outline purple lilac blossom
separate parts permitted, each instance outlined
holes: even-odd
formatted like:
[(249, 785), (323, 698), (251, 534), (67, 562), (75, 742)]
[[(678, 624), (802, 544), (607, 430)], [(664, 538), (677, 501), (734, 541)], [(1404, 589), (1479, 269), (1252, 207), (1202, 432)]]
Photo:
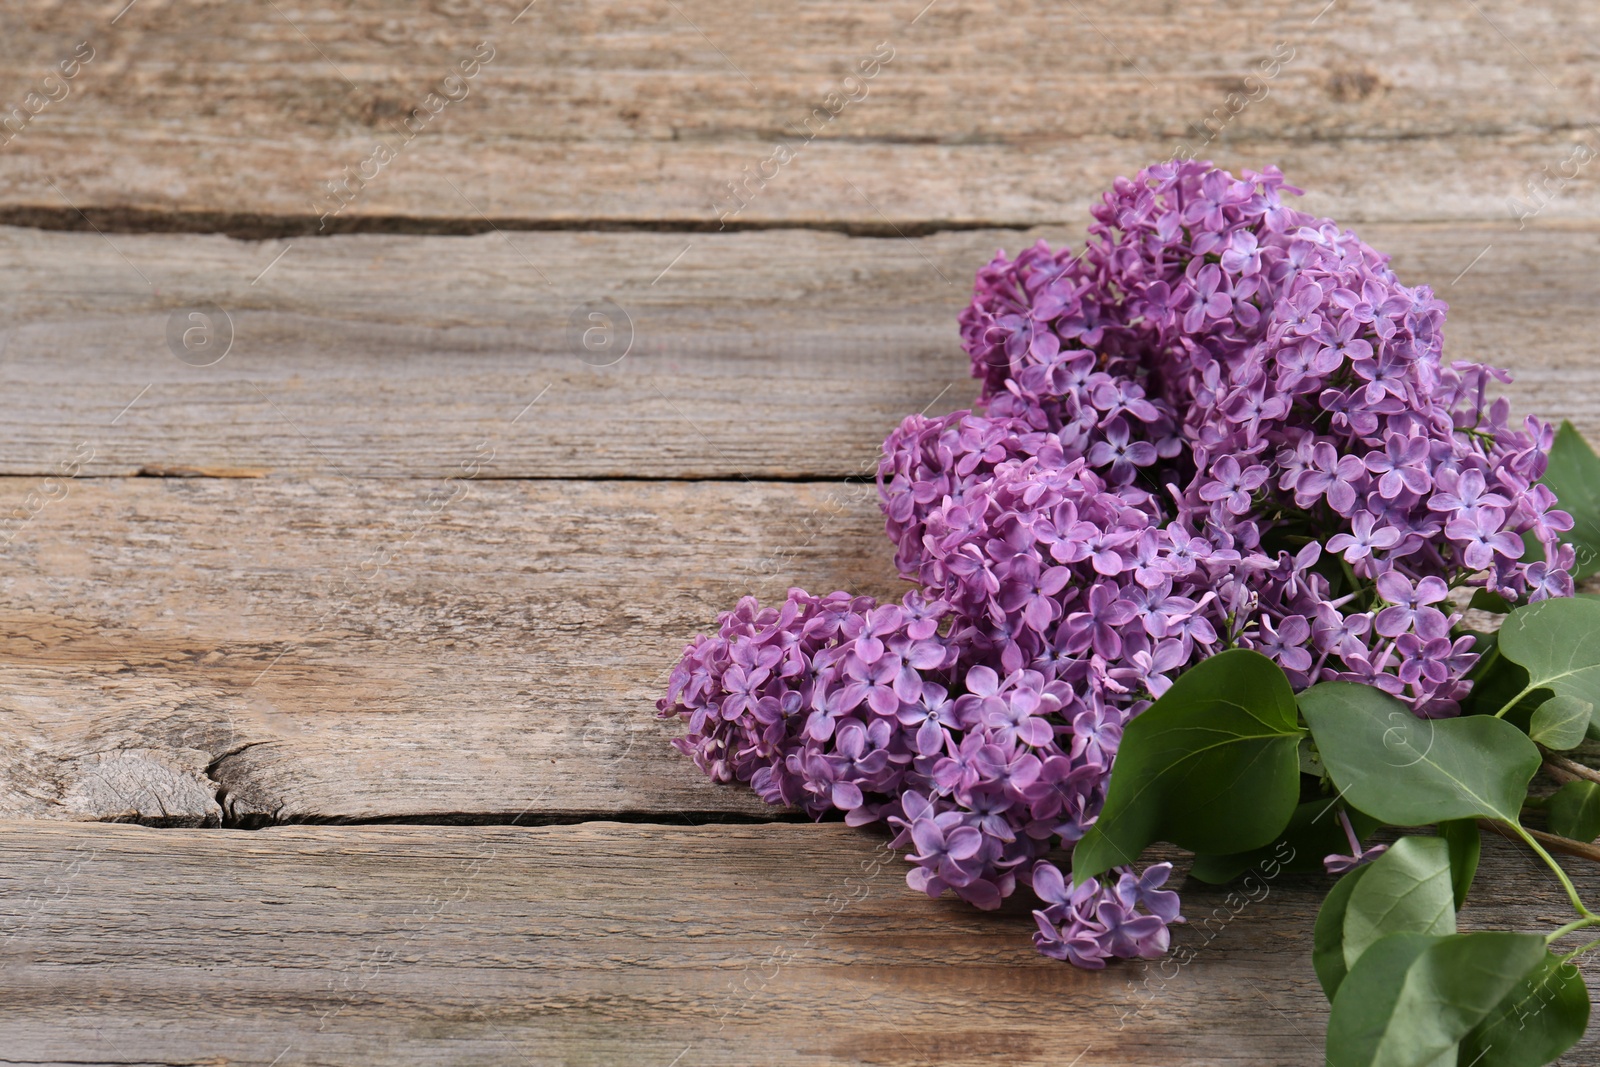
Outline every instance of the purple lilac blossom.
[[(1081, 838), (1100, 806), (1128, 701), (1107, 701), (1093, 687), (1075, 688), (1038, 670), (1018, 668), (1003, 675), (989, 666), (961, 660), (969, 628), (955, 626), (949, 603), (913, 592), (898, 606), (838, 592), (821, 598), (793, 588), (781, 608), (762, 608), (750, 597), (720, 618), (717, 634), (696, 639), (673, 671), (662, 713), (688, 719), (688, 734), (672, 742), (714, 780), (746, 782), (769, 803), (800, 807), (816, 817), (838, 809), (852, 826), (885, 823), (897, 832), (894, 844), (913, 849), (908, 884), (935, 897), (947, 889), (980, 908), (992, 909), (1040, 870), (1055, 870), (1044, 858), (1051, 848)], [(1166, 950), (1166, 923), (1177, 920), (1176, 895), (1154, 895), (1152, 876), (1121, 867), (1107, 877), (1121, 879), (1075, 897), (1084, 908), (1081, 929), (1052, 911), (1057, 929), (1100, 946), (1071, 957), (1081, 962)], [(1160, 912), (1139, 913), (1134, 905), (1154, 901)]]
[[(913, 416), (889, 439), (880, 484), (904, 501), (888, 523), (903, 574), (928, 584), (930, 562), (938, 553), (972, 552), (926, 530), (929, 519), (955, 503), (979, 556), (996, 540), (974, 517), (971, 499), (1011, 461), (1084, 461), (1111, 484), (1144, 489), (1143, 524), (1193, 539), (1225, 559), (1185, 553), (1202, 565), (1187, 598), (1216, 594), (1195, 616), (1234, 644), (1266, 651), (1302, 686), (1333, 678), (1379, 684), (1427, 716), (1456, 715), (1474, 659), (1470, 641), (1447, 639), (1459, 617), (1439, 590), (1485, 588), (1515, 604), (1570, 592), (1571, 549), (1558, 541), (1572, 521), (1538, 482), (1554, 429), (1531, 418), (1514, 427), (1505, 400), (1487, 401), (1488, 384), (1508, 377), (1492, 367), (1442, 361), (1444, 306), (1428, 288), (1402, 285), (1379, 254), (1349, 232), (1285, 205), (1286, 186), (1276, 168), (1238, 178), (1205, 163), (1174, 161), (1118, 182), (1095, 209), (1090, 244), (1076, 256), (1037, 245), (1011, 260), (1002, 255), (978, 273), (974, 302), (961, 316), (963, 341), (983, 386), (984, 413), (952, 416), (960, 439), (997, 420), (1057, 434), (1048, 446), (1017, 432), (1004, 456), (991, 447), (987, 477), (977, 469), (939, 494), (899, 451), (929, 422)], [(979, 567), (956, 556), (966, 584), (991, 582), (1002, 555)], [(1122, 554), (1121, 528), (1106, 527), (1099, 536), (1108, 553)], [(1095, 589), (1069, 583), (1062, 595), (1088, 605)], [(1134, 457), (1129, 432), (1156, 442)], [(1008, 640), (1015, 640), (1016, 620), (996, 621)]]
[(1341, 810), (1337, 814), (1351, 849), (1349, 854), (1329, 854), (1324, 857), (1324, 867), (1328, 874), (1341, 875), (1373, 861), (1386, 852), (1389, 846), (1382, 843), (1369, 846), (1364, 848), (1351, 823), (1347, 814)]
[[(886, 439), (877, 482), (899, 572), (919, 587), (898, 605), (794, 589), (778, 609), (745, 599), (684, 652), (660, 711), (688, 720), (688, 735), (673, 742), (715, 780), (748, 782), (768, 802), (890, 827), (909, 854), (911, 887), (993, 909), (1022, 883), (1040, 900), (1038, 950), (1085, 967), (1165, 952), (1179, 901), (1160, 887), (1170, 867), (1118, 868), (1071, 890), (1048, 854), (1078, 841), (1098, 815), (1123, 727), (1191, 665), (1225, 647), (1252, 647), (1278, 662), (1297, 690), (1328, 678), (1365, 682), (1405, 700), (1419, 716), (1457, 715), (1475, 659), (1472, 637), (1457, 635), (1452, 593), (1483, 587), (1515, 604), (1572, 593), (1572, 550), (1558, 541), (1572, 521), (1540, 485), (1552, 428), (1531, 418), (1514, 427), (1507, 402), (1485, 397), (1500, 370), (1442, 359), (1444, 306), (1428, 288), (1402, 286), (1381, 255), (1335, 224), (1288, 207), (1277, 169), (1235, 177), (1206, 163), (1168, 162), (1117, 182), (1095, 209), (1089, 245), (1076, 255), (1038, 245), (982, 268), (960, 330), (981, 389), (977, 408), (941, 417), (910, 416)], [(1372, 858), (1356, 845), (1335, 867)]]

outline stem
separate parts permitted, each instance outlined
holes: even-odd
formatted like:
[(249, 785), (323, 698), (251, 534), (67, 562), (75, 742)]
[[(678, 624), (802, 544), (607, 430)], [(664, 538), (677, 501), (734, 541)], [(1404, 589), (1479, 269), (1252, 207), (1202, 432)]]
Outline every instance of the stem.
[(1600, 785), (1600, 772), (1575, 761), (1548, 751), (1545, 755), (1545, 762), (1547, 769), (1556, 769), (1568, 775), (1586, 780)]
[(1567, 934), (1596, 924), (1596, 920), (1580, 919), (1562, 926), (1545, 937), (1547, 945), (1552, 944)]
[(1341, 554), (1339, 557), (1340, 565), (1347, 582), (1352, 595), (1360, 591), (1360, 585), (1351, 565)]
[(1542, 858), (1559, 880), (1567, 893), (1570, 902), (1575, 911), (1584, 919), (1600, 922), (1600, 916), (1595, 916), (1584, 904), (1570, 878), (1567, 874), (1531, 833), (1516, 823), (1506, 823)]
[(1344, 830), (1353, 855), (1359, 855), (1361, 851), (1361, 844), (1345, 811), (1340, 809), (1337, 816)]
[(1481, 670), (1480, 677), (1486, 676), (1496, 663), (1501, 657), (1498, 646), (1497, 641), (1486, 656), (1480, 662)]
[(1535, 830), (1526, 831), (1554, 851), (1579, 858), (1600, 862), (1600, 846), (1582, 842)]
[(1582, 946), (1570, 953), (1562, 957), (1560, 962), (1564, 964), (1600, 945), (1600, 939), (1597, 939)]
[(1501, 718), (1521, 700), (1530, 693), (1537, 687), (1530, 686), (1517, 694), (1495, 714), (1495, 718)]

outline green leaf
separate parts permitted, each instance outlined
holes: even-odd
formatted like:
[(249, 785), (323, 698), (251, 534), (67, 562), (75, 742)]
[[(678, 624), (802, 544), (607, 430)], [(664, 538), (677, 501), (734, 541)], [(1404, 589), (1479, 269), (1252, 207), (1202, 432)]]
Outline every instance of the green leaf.
[(1507, 617), (1498, 634), (1498, 650), (1501, 656), (1523, 667), (1529, 673), (1523, 691), (1546, 689), (1558, 696), (1568, 696), (1592, 703), (1600, 692), (1600, 599), (1585, 597), (1561, 597), (1544, 600), (1515, 610)]
[(1294, 696), (1286, 675), (1271, 660), (1252, 650), (1234, 649), (1209, 658), (1182, 674), (1165, 695), (1125, 726), (1103, 809), (1096, 823), (1073, 849), (1073, 875), (1075, 884), (1131, 861), (1152, 841), (1165, 840), (1195, 852), (1224, 854), (1251, 850), (1275, 841), (1295, 811), (1299, 788), (1298, 744), (1304, 732), (1297, 723)]
[(1422, 825), (1452, 819), (1486, 817), (1516, 823), (1529, 781), (1542, 762), (1536, 747), (1520, 729), (1487, 715), (1435, 720), (1418, 719), (1402, 702), (1374, 688), (1357, 683), (1326, 682), (1300, 693), (1300, 705), (1333, 781), (1347, 803), (1386, 823), (1401, 826)]
[(1469, 608), (1487, 611), (1493, 613), (1504, 614), (1512, 610), (1512, 605), (1502, 596), (1481, 588), (1475, 591), (1469, 603)]
[(1454, 894), (1454, 906), (1458, 910), (1464, 905), (1478, 865), (1481, 849), (1481, 835), (1476, 821), (1472, 819), (1445, 820), (1439, 824), (1440, 835), (1446, 840), (1449, 849), (1451, 876)]
[[(1259, 869), (1269, 878), (1283, 872), (1302, 873), (1324, 871), (1323, 856), (1344, 852), (1349, 846), (1337, 816), (1338, 798), (1328, 797), (1300, 804), (1282, 833), (1273, 844), (1258, 849), (1225, 855), (1197, 855), (1189, 872), (1192, 877), (1207, 883), (1218, 884), (1229, 882), (1253, 867)], [(1363, 840), (1376, 830), (1380, 824), (1359, 812), (1347, 811), (1358, 838)]]
[(1456, 925), (1448, 843), (1437, 837), (1403, 837), (1371, 864), (1371, 873), (1353, 889), (1348, 903), (1344, 925), (1343, 948), (1347, 968), (1352, 968), (1366, 950), (1389, 933), (1408, 932), (1441, 936), (1455, 933)]
[[(1575, 527), (1563, 536), (1563, 541), (1575, 547), (1577, 556), (1573, 574), (1580, 580), (1600, 571), (1600, 458), (1569, 422), (1563, 421), (1549, 454), (1548, 466), (1542, 481), (1556, 495), (1560, 509), (1572, 515)], [(1526, 556), (1530, 561), (1543, 556)]]
[(1457, 1044), (1492, 1012), (1546, 954), (1542, 936), (1504, 932), (1478, 932), (1438, 938), (1414, 933), (1393, 933), (1370, 947), (1350, 970), (1332, 1004), (1326, 1048), (1329, 1067), (1429, 1067), (1454, 1064)]
[(1575, 841), (1591, 842), (1600, 836), (1600, 785), (1584, 780), (1576, 780), (1564, 784), (1552, 797), (1548, 810), (1548, 827), (1551, 832)]
[(1552, 749), (1563, 750), (1575, 747), (1584, 739), (1592, 717), (1593, 704), (1588, 700), (1569, 695), (1556, 695), (1543, 703), (1532, 713), (1529, 734), (1533, 741)]
[(1591, 1007), (1587, 989), (1577, 967), (1548, 952), (1539, 962), (1461, 1042), (1459, 1064), (1463, 1067), (1540, 1067), (1555, 1060), (1585, 1034)]
[[(1371, 1067), (1377, 1063), (1376, 1054), (1391, 1026), (1404, 1026), (1404, 1020), (1394, 1021), (1393, 1014), (1410, 969), (1426, 951), (1444, 939), (1411, 933), (1399, 933), (1376, 945), (1357, 962), (1358, 972), (1347, 971), (1333, 998), (1326, 1038), (1325, 1059), (1328, 1067)], [(1421, 1056), (1406, 1060), (1407, 1067), (1429, 1064), (1429, 1059)], [(1442, 1050), (1433, 1054), (1435, 1060), (1444, 1054)], [(1352, 984), (1351, 977), (1360, 979)]]
[(1323, 902), (1314, 925), (1313, 966), (1326, 997), (1331, 1001), (1348, 972), (1344, 947), (1344, 925), (1350, 898), (1357, 885), (1372, 869), (1369, 864), (1350, 870), (1336, 883)]
[(1498, 634), (1481, 634), (1474, 632), (1474, 652), (1480, 658), (1466, 676), (1474, 685), (1462, 702), (1463, 713), (1493, 715), (1515, 699), (1515, 709), (1504, 717), (1520, 726), (1525, 726), (1533, 707), (1548, 695), (1518, 697), (1525, 692), (1528, 676), (1526, 669), (1498, 654)]
[(1310, 775), (1320, 780), (1325, 774), (1325, 769), (1309, 738), (1303, 737), (1298, 747), (1299, 766), (1302, 774)]

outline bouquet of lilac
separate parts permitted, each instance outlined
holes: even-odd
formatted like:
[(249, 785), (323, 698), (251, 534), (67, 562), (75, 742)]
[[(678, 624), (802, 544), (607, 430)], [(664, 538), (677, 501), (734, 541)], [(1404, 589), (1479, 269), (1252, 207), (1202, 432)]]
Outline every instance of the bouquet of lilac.
[[(1166, 952), (1181, 909), (1164, 862), (1139, 870), (1130, 860), (1155, 839), (1199, 852), (1192, 875), (1226, 880), (1250, 865), (1252, 851), (1286, 839), (1350, 879), (1434, 845), (1361, 846), (1377, 824), (1449, 823), (1458, 867), (1468, 845), (1455, 820), (1512, 817), (1518, 809), (1413, 818), (1380, 800), (1358, 801), (1367, 780), (1393, 765), (1394, 708), (1434, 745), (1458, 725), (1511, 729), (1522, 745), (1570, 748), (1582, 740), (1594, 694), (1543, 681), (1509, 641), (1463, 629), (1464, 605), (1514, 613), (1521, 631), (1548, 601), (1593, 614), (1600, 602), (1572, 600), (1577, 556), (1599, 519), (1556, 508), (1561, 473), (1595, 460), (1577, 436), (1529, 418), (1517, 425), (1487, 387), (1504, 372), (1442, 358), (1445, 305), (1426, 287), (1407, 287), (1356, 235), (1290, 207), (1277, 169), (1236, 177), (1205, 163), (1167, 162), (1117, 182), (1095, 209), (1088, 245), (1072, 255), (1040, 245), (983, 267), (959, 325), (981, 389), (976, 410), (907, 419), (887, 438), (877, 481), (899, 572), (918, 587), (898, 604), (794, 590), (775, 608), (746, 599), (685, 651), (659, 709), (689, 722), (679, 746), (714, 780), (748, 782), (767, 802), (889, 827), (908, 854), (910, 887), (992, 909), (1023, 885), (1037, 898), (1037, 949), (1085, 968)], [(1365, 736), (1383, 723), (1382, 751), (1348, 761), (1339, 730)], [(1585, 705), (1557, 734), (1539, 730), (1548, 698)], [(1545, 626), (1595, 625), (1546, 613)], [(1072, 850), (1071, 877), (1049, 857)]]

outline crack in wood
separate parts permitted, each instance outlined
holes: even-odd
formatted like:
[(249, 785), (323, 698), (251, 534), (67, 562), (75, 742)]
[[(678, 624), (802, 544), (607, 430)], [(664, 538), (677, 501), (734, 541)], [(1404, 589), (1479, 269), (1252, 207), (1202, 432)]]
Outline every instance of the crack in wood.
[(82, 205), (82, 210), (46, 205), (12, 205), (0, 207), (0, 226), (56, 231), (137, 234), (217, 234), (248, 241), (361, 234), (424, 236), (472, 236), (496, 231), (551, 232), (724, 233), (768, 231), (816, 231), (870, 239), (895, 239), (980, 230), (1017, 231), (1066, 223), (1047, 219), (910, 219), (899, 221), (839, 218), (719, 220), (714, 216), (669, 218), (651, 217), (527, 217), (367, 215), (354, 214), (325, 219), (315, 215), (156, 209)]

